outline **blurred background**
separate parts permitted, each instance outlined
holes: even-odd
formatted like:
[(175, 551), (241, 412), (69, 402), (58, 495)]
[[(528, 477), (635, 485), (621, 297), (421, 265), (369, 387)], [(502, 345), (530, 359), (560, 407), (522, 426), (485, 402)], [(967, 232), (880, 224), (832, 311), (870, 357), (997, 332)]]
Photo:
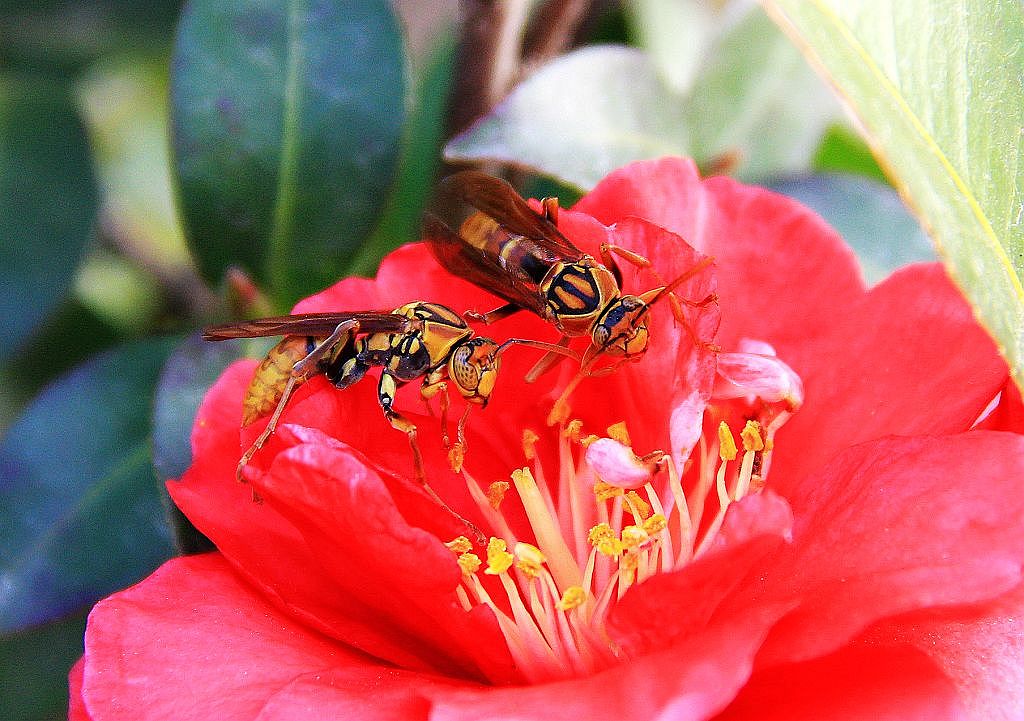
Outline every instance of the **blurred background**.
[[(314, 1), (293, 24), (276, 1), (8, 0), (0, 6), (0, 462), (0, 719), (62, 718), (66, 708), (66, 671), (81, 653), (86, 614), (96, 600), (143, 577), (171, 555), (205, 548), (169, 506), (162, 481), (180, 475), (189, 462), (188, 434), (202, 392), (232, 359), (260, 350), (252, 344), (204, 346), (195, 334), (205, 323), (288, 311), (296, 300), (347, 274), (371, 275), (385, 252), (414, 239), (433, 184), (445, 171), (471, 163), (508, 175), (529, 195), (560, 195), (565, 206), (607, 172), (628, 160), (670, 153), (692, 155), (704, 170), (770, 186), (815, 207), (855, 246), (870, 283), (908, 261), (935, 257), (923, 232), (891, 187), (835, 95), (759, 7), (749, 2), (666, 0), (508, 2)], [(302, 37), (298, 59), (288, 39)]]

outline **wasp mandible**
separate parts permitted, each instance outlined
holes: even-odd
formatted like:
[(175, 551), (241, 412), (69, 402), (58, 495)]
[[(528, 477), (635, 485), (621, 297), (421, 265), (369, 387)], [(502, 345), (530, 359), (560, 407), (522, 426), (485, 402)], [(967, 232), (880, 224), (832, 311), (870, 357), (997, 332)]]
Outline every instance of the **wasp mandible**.
[[(361, 380), (371, 367), (381, 367), (377, 399), (390, 426), (405, 433), (412, 448), (416, 478), (437, 501), (447, 507), (428, 485), (418, 441), (416, 425), (394, 407), (397, 388), (421, 378), (421, 395), (426, 401), (440, 394), (442, 436), (454, 471), (460, 469), (465, 448), (465, 427), (472, 405), (486, 406), (493, 391), (503, 352), (513, 345), (523, 345), (578, 358), (577, 354), (549, 343), (513, 338), (499, 344), (488, 338), (477, 336), (458, 313), (440, 304), (415, 300), (389, 312), (371, 311), (304, 314), (257, 319), (207, 327), (202, 334), (205, 340), (277, 336), (285, 336), (258, 365), (243, 400), (243, 428), (274, 410), (267, 426), (240, 459), (235, 476), (241, 481), (244, 467), (272, 435), (288, 401), (299, 384), (320, 373), (341, 390)], [(450, 444), (447, 433), (448, 387), (451, 383), (468, 405), (458, 423), (456, 444)]]
[[(437, 259), (446, 269), (503, 298), (508, 303), (486, 313), (468, 316), (489, 323), (525, 309), (547, 319), (563, 334), (557, 346), (565, 347), (571, 337), (590, 336), (591, 344), (584, 355), (579, 373), (564, 391), (556, 406), (563, 401), (583, 377), (608, 374), (625, 361), (639, 359), (649, 343), (648, 314), (653, 304), (666, 297), (672, 298), (673, 313), (697, 344), (702, 344), (681, 312), (681, 303), (701, 308), (718, 300), (713, 293), (698, 301), (679, 299), (672, 291), (713, 263), (713, 258), (705, 258), (668, 283), (662, 280), (646, 258), (625, 248), (606, 243), (600, 247), (601, 263), (575, 246), (557, 229), (558, 198), (546, 198), (541, 202), (542, 212), (536, 212), (506, 181), (475, 171), (462, 171), (441, 182), (441, 191), (466, 203), (476, 210), (462, 222), (457, 233), (435, 215), (427, 214), (423, 231)], [(636, 296), (622, 293), (622, 273), (615, 256), (652, 272), (661, 285)], [(525, 376), (528, 382), (536, 379), (560, 358), (550, 352)], [(597, 360), (606, 354), (619, 360), (601, 369), (594, 368)]]

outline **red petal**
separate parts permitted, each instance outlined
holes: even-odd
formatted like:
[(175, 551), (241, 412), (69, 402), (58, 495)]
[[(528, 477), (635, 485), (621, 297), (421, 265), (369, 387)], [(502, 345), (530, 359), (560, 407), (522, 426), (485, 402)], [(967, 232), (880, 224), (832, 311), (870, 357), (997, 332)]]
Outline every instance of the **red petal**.
[(365, 659), (289, 620), (242, 583), (217, 553), (204, 556), (172, 559), (141, 583), (98, 603), (91, 614), (85, 637), (85, 661), (82, 695), (93, 717), (107, 721), (149, 719), (254, 719), (270, 697), (301, 674), (349, 666), (366, 666)]
[(1006, 381), (1008, 370), (987, 334), (978, 326), (969, 307), (938, 265), (916, 265), (897, 271), (862, 300), (831, 320), (827, 339), (792, 352), (787, 360), (804, 380), (806, 404), (778, 433), (772, 465), (772, 485), (786, 495), (788, 484), (821, 465), (842, 448), (891, 434), (905, 436), (962, 432), (968, 429)]
[(461, 571), (452, 552), (432, 534), (409, 526), (399, 513), (379, 476), (350, 450), (306, 442), (279, 453), (269, 471), (258, 479), (259, 492), (300, 530), (310, 548), (321, 549), (317, 559), (340, 592), (374, 612), (366, 620), (398, 637), (416, 640), (423, 654), (431, 653), (431, 666), (448, 674), (500, 681), (511, 677), (511, 659), (492, 615), (470, 615), (462, 608), (454, 591), (461, 581)]
[(854, 447), (836, 458), (820, 472), (792, 485), (790, 499), (794, 516), (793, 544), (780, 550), (751, 573), (742, 591), (721, 606), (719, 614), (741, 614), (763, 603), (793, 602), (798, 606), (773, 629), (758, 657), (759, 667), (803, 660), (829, 652), (878, 619), (916, 609), (977, 602), (997, 595), (1019, 583), (1024, 555), (1024, 497), (1019, 492), (1020, 468), (1024, 467), (1024, 438), (1008, 433), (977, 432), (942, 438), (892, 438)]
[(733, 350), (741, 337), (757, 338), (771, 341), (783, 361), (789, 362), (789, 347), (802, 344), (826, 328), (865, 291), (855, 257), (836, 232), (811, 211), (796, 202), (778, 194), (721, 177), (701, 181), (693, 161), (674, 157), (630, 164), (610, 174), (574, 207), (609, 225), (631, 216), (642, 217), (679, 235), (701, 252), (716, 257), (716, 272), (723, 316), (718, 339), (724, 350)]
[(85, 657), (83, 656), (74, 664), (69, 673), (69, 698), (68, 721), (93, 721), (85, 705), (82, 695), (82, 686), (85, 663)]
[[(430, 663), (417, 646), (376, 623), (374, 612), (342, 592), (323, 572), (319, 559), (323, 549), (309, 547), (300, 532), (270, 504), (253, 504), (250, 488), (234, 481), (234, 468), (240, 453), (238, 426), (241, 412), (241, 396), (251, 374), (252, 363), (238, 363), (227, 370), (208, 393), (199, 410), (193, 435), (194, 464), (179, 482), (170, 482), (167, 487), (174, 501), (202, 532), (208, 536), (234, 565), (265, 597), (291, 616), (308, 625), (374, 655), (411, 668), (430, 668)], [(330, 402), (337, 393), (333, 392), (308, 397), (304, 407)]]
[(463, 689), (433, 694), (434, 705), (430, 721), (538, 721), (551, 718), (604, 719), (654, 718), (699, 721), (712, 717), (734, 697), (750, 673), (750, 661), (770, 620), (755, 611), (721, 625), (707, 628), (688, 637), (672, 649), (633, 660), (593, 676), (556, 683), (515, 688)]
[(880, 643), (908, 643), (932, 659), (954, 683), (968, 712), (966, 717), (978, 721), (1017, 721), (1024, 717), (1024, 585), (1019, 585), (1010, 592), (992, 601), (974, 607), (932, 610), (907, 614), (873, 629), (870, 637)]
[[(610, 635), (629, 655), (636, 656), (662, 649), (703, 630), (724, 598), (733, 592), (738, 584), (791, 534), (792, 516), (785, 501), (769, 492), (744, 498), (730, 507), (718, 537), (718, 542), (710, 552), (675, 572), (658, 574), (630, 590), (612, 611), (608, 623)], [(788, 601), (773, 608), (762, 607), (761, 612), (777, 619), (788, 610)]]
[(965, 717), (953, 683), (923, 654), (909, 647), (881, 648), (861, 645), (849, 647), (829, 656), (800, 664), (787, 665), (754, 674), (737, 698), (715, 721), (815, 721), (822, 718), (831, 721), (926, 721), (959, 720)]

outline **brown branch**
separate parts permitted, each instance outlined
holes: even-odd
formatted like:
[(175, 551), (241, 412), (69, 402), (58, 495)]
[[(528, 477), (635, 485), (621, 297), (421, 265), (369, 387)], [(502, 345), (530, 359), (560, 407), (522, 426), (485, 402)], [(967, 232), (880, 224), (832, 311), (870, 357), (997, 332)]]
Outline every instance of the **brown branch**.
[(531, 70), (561, 54), (577, 43), (578, 33), (589, 11), (594, 4), (593, 0), (549, 0), (537, 11), (526, 32), (524, 43), (524, 66)]
[(519, 75), (521, 59), (521, 37), (527, 22), (528, 0), (463, 0), (462, 34), (456, 62), (455, 82), (449, 107), (449, 136), (466, 128), (473, 121), (493, 108), (509, 91)]

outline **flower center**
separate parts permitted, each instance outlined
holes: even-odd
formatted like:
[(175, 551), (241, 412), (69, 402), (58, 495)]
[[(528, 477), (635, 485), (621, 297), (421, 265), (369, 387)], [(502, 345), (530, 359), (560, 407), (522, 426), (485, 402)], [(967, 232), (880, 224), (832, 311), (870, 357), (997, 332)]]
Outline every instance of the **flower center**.
[[(511, 472), (509, 481), (497, 481), (485, 489), (464, 469), (468, 488), (493, 533), (484, 554), (474, 553), (471, 541), (461, 536), (448, 543), (464, 573), (457, 595), (467, 612), (481, 603), (491, 608), (524, 682), (538, 682), (589, 674), (623, 661), (627, 655), (606, 630), (610, 613), (630, 588), (658, 574), (677, 570), (709, 551), (731, 504), (765, 487), (775, 433), (791, 413), (773, 410), (747, 420), (734, 414), (710, 427), (690, 454), (683, 478), (671, 455), (658, 451), (636, 456), (624, 422), (608, 428), (604, 436), (585, 434), (578, 419), (562, 427), (557, 442), (557, 483), (549, 484), (537, 450), (539, 435), (527, 429), (523, 435), (523, 450), (529, 465)], [(506, 514), (518, 500), (528, 525), (529, 543), (516, 535)]]

